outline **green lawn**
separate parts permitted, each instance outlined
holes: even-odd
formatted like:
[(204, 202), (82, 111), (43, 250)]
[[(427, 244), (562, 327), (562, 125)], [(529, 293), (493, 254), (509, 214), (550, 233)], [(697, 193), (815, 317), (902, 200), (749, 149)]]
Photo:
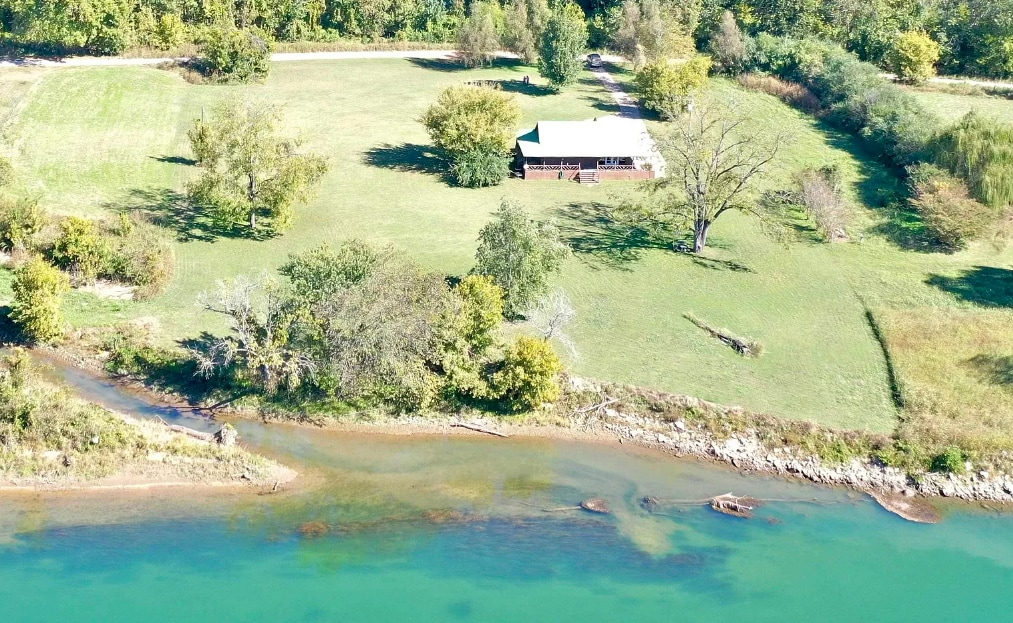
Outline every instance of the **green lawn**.
[[(875, 310), (959, 306), (953, 294), (926, 283), (932, 274), (953, 275), (973, 265), (1006, 266), (1011, 256), (983, 244), (963, 254), (943, 255), (903, 249), (917, 244), (917, 236), (882, 209), (866, 209), (891, 192), (897, 181), (863, 155), (855, 141), (791, 110), (772, 98), (717, 81), (710, 93), (747, 115), (755, 132), (787, 131), (794, 136), (765, 185), (784, 184), (803, 166), (837, 163), (845, 173), (855, 206), (854, 243), (831, 246), (804, 241), (786, 246), (763, 236), (753, 219), (733, 213), (714, 226), (713, 245), (701, 259), (662, 250), (626, 248), (595, 222), (595, 206), (635, 189), (626, 183), (590, 188), (571, 183), (510, 181), (494, 189), (470, 190), (448, 187), (416, 118), (444, 86), (470, 79), (519, 79), (535, 69), (510, 66), (464, 71), (398, 60), (278, 63), (266, 85), (243, 87), (191, 86), (173, 74), (147, 68), (88, 68), (51, 71), (33, 88), (28, 106), (16, 113), (6, 133), (20, 176), (22, 190), (39, 197), (52, 211), (93, 215), (130, 206), (178, 218), (170, 197), (194, 171), (174, 158), (188, 157), (185, 132), (202, 109), (225, 97), (243, 95), (284, 105), (286, 122), (305, 137), (308, 147), (330, 157), (331, 167), (317, 198), (298, 215), (294, 227), (279, 238), (260, 242), (237, 239), (201, 240), (199, 230), (177, 245), (177, 279), (166, 294), (147, 303), (113, 303), (78, 294), (71, 299), (70, 319), (80, 326), (142, 316), (156, 316), (169, 339), (221, 327), (194, 307), (195, 296), (221, 278), (274, 270), (290, 253), (321, 243), (355, 237), (401, 246), (430, 267), (458, 275), (470, 268), (478, 232), (503, 196), (519, 200), (543, 216), (557, 218), (580, 251), (568, 263), (558, 282), (574, 300), (580, 316), (573, 330), (581, 354), (570, 366), (578, 374), (679, 392), (794, 418), (814, 419), (830, 425), (889, 432), (897, 424), (883, 352), (867, 322), (863, 300)], [(537, 89), (517, 95), (528, 125), (539, 119), (580, 119), (610, 112), (609, 97), (588, 73), (579, 85), (556, 96)], [(683, 318), (685, 312), (764, 343), (766, 354), (758, 359), (743, 359)]]
[(937, 90), (919, 89), (909, 89), (923, 105), (944, 120), (953, 121), (961, 117), (972, 110), (988, 115), (1009, 123), (1013, 123), (1013, 101), (1004, 97), (997, 96), (981, 97)]

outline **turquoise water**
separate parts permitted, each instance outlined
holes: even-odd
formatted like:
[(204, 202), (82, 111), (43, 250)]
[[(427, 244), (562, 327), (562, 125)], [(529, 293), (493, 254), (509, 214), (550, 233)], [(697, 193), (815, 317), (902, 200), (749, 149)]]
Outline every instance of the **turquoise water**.
[[(907, 523), (856, 494), (764, 478), (754, 478), (640, 451), (534, 440), (369, 437), (240, 422), (246, 442), (287, 457), (304, 471), (307, 488), (258, 497), (224, 492), (34, 495), (0, 498), (0, 622), (77, 621), (115, 622), (351, 621), (360, 622), (523, 621), (1007, 621), (1013, 617), (1013, 517), (980, 510), (949, 510), (943, 523), (929, 527)], [(655, 514), (641, 509), (637, 501), (646, 494), (670, 501), (695, 499), (730, 491), (772, 499), (752, 521), (726, 517), (704, 507), (666, 504)], [(608, 517), (561, 509), (593, 494), (605, 498), (615, 511)], [(326, 534), (303, 534), (306, 521), (328, 526)]]

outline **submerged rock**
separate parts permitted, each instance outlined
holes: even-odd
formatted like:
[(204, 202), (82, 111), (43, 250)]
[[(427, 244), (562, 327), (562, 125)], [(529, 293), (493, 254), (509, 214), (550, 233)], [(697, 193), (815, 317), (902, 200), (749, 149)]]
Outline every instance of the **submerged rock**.
[(649, 512), (653, 512), (656, 510), (660, 503), (659, 499), (655, 497), (651, 496), (644, 496), (640, 501), (640, 506)]
[(330, 532), (330, 526), (324, 522), (318, 520), (304, 523), (299, 527), (299, 531), (302, 536), (308, 538), (323, 536)]

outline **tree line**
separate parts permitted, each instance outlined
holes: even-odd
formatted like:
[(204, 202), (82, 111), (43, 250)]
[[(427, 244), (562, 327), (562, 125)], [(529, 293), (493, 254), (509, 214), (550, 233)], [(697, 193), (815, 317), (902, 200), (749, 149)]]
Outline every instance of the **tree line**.
[[(495, 41), (531, 61), (552, 11), (571, 4), (583, 19), (591, 47), (613, 49), (635, 56), (638, 45), (647, 56), (660, 44), (680, 49), (694, 42), (702, 48), (727, 9), (733, 11), (745, 33), (831, 40), (869, 63), (886, 67), (900, 33), (923, 32), (940, 46), (938, 65), (943, 73), (1004, 77), (1013, 76), (1013, 0), (580, 0), (299, 0), (0, 0), (0, 36), (7, 47), (50, 53), (87, 52), (112, 55), (134, 47), (172, 48), (205, 40), (209, 29), (226, 27), (251, 31), (266, 39), (282, 41), (386, 40), (443, 43), (459, 42), (463, 34), (480, 42)], [(480, 28), (462, 31), (470, 22), (480, 22)]]

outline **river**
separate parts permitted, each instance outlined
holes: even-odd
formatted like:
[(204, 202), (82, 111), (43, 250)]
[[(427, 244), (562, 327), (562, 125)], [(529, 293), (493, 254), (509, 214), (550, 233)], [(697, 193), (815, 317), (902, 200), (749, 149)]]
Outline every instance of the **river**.
[[(245, 442), (301, 469), (308, 484), (300, 489), (262, 496), (221, 491), (29, 494), (0, 498), (0, 622), (327, 622), (576, 621), (987, 621), (1009, 620), (1013, 597), (1013, 516), (962, 507), (949, 509), (942, 524), (918, 526), (891, 515), (860, 494), (734, 472), (638, 450), (552, 441), (463, 437), (416, 438), (356, 435), (242, 421), (236, 423)], [(211, 426), (190, 413), (152, 406), (122, 390), (70, 369), (57, 372), (84, 396), (124, 411), (175, 419), (192, 427)], [(771, 499), (750, 521), (719, 515), (705, 506), (668, 504), (731, 491)], [(591, 496), (604, 497), (615, 511), (609, 516), (559, 509)], [(647, 494), (663, 503), (653, 514), (637, 504)]]

